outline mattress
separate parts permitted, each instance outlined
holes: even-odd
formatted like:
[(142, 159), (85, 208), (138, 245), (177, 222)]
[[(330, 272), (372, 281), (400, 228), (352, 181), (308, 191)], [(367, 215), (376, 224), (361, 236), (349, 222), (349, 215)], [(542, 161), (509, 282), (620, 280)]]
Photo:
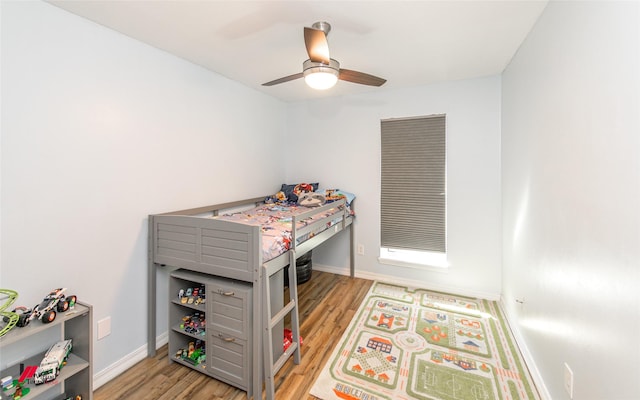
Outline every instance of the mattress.
[[(211, 218), (261, 227), (262, 237), (262, 258), (264, 263), (286, 252), (291, 248), (292, 234), (292, 225), (293, 217), (310, 211), (309, 207), (294, 205), (272, 204), (264, 204), (251, 209), (218, 215)], [(336, 215), (336, 218), (328, 219), (326, 223), (316, 227), (309, 232), (296, 238), (296, 245), (308, 239), (342, 221), (343, 212), (341, 208), (336, 206), (300, 220), (296, 219), (296, 231), (320, 220)]]

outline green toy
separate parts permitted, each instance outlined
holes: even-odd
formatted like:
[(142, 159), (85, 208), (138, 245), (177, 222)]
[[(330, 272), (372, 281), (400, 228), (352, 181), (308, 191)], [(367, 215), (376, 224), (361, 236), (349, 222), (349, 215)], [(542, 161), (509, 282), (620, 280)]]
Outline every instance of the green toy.
[(0, 331), (0, 336), (4, 335), (12, 329), (17, 323), (19, 319), (19, 315), (14, 312), (4, 311), (8, 308), (14, 303), (18, 296), (18, 293), (15, 291), (7, 289), (0, 289), (0, 295), (4, 295), (8, 296), (4, 299), (4, 303), (0, 305), (0, 315), (2, 316), (2, 320), (7, 323)]
[(9, 397), (13, 400), (17, 400), (20, 399), (24, 397), (30, 392), (30, 388), (26, 387), (24, 387), (22, 383), (19, 383), (16, 379), (14, 382), (16, 386), (16, 389), (14, 393)]

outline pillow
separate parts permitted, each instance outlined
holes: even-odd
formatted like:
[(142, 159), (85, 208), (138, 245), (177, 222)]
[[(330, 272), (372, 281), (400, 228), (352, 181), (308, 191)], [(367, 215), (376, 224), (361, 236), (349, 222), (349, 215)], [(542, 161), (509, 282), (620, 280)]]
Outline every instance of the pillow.
[(319, 183), (312, 183), (284, 184), (282, 185), (281, 190), (285, 195), (288, 201), (296, 203), (298, 200), (298, 195), (305, 192), (314, 192), (318, 189)]

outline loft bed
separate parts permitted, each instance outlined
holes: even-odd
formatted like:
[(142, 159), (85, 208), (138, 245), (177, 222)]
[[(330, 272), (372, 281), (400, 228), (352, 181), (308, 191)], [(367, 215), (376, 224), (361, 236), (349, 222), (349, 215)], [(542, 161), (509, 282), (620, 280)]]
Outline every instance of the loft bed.
[[(171, 266), (246, 282), (253, 284), (253, 313), (263, 318), (254, 317), (251, 353), (256, 355), (251, 370), (253, 379), (249, 385), (248, 398), (261, 398), (263, 369), (267, 399), (274, 398), (273, 376), (292, 354), (296, 363), (300, 362), (298, 317), (297, 316), (296, 259), (343, 231), (349, 231), (350, 253), (350, 276), (354, 277), (353, 214), (350, 203), (344, 196), (332, 202), (316, 207), (294, 206), (298, 209), (289, 219), (290, 240), (284, 245), (264, 245), (271, 235), (262, 225), (252, 222), (242, 221), (244, 216), (256, 212), (246, 208), (253, 206), (262, 211), (280, 206), (268, 205), (263, 197), (154, 215), (149, 215), (148, 310), (148, 356), (154, 356), (156, 351), (156, 275), (158, 267)], [(270, 278), (284, 269), (289, 264), (290, 302), (275, 312), (271, 310), (274, 289), (282, 290), (282, 286), (270, 287)], [(275, 350), (277, 361), (273, 361), (273, 339), (272, 329), (290, 313), (294, 343), (280, 355)], [(273, 248), (278, 246), (281, 251), (274, 255)], [(245, 215), (236, 210), (245, 208)], [(229, 212), (236, 217), (226, 218)], [(262, 354), (262, 364), (257, 362)], [(281, 341), (279, 335), (274, 343)]]

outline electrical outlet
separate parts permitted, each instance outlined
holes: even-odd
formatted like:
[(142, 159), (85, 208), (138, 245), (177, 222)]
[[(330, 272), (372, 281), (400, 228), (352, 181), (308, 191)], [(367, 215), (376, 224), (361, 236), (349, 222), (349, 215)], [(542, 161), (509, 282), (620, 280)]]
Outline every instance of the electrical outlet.
[(111, 333), (111, 317), (107, 317), (97, 322), (97, 339), (100, 340), (107, 336)]
[(362, 244), (358, 244), (357, 247), (357, 251), (358, 255), (363, 255), (365, 254), (364, 245)]
[(565, 364), (564, 362), (564, 386), (566, 391), (569, 395), (569, 399), (573, 399), (573, 383), (574, 379), (573, 372), (566, 362)]

